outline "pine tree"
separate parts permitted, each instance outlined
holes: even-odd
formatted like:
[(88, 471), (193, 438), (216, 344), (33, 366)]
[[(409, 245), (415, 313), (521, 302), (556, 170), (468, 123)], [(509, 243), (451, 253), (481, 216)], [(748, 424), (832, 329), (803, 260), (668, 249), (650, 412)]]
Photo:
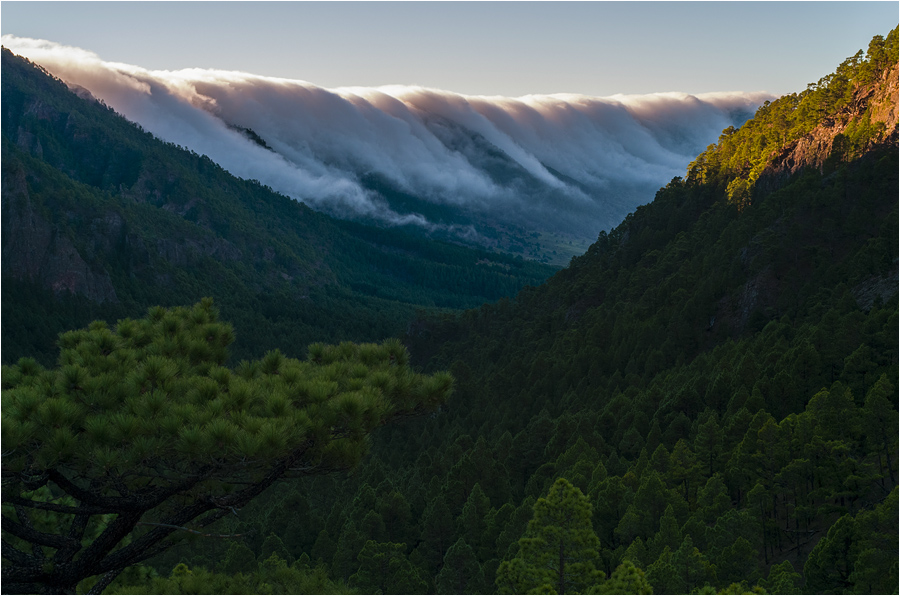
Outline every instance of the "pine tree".
[(439, 495), (428, 504), (422, 517), (422, 530), (420, 543), (416, 550), (425, 562), (425, 569), (430, 571), (433, 575), (437, 573), (443, 560), (445, 554), (451, 545), (454, 534), (454, 520), (443, 496)]
[(462, 537), (452, 545), (445, 555), (442, 568), (435, 580), (436, 594), (478, 594), (485, 593), (484, 574), (475, 553)]
[(379, 593), (384, 594), (420, 594), (425, 591), (426, 585), (417, 568), (411, 564), (406, 555), (406, 545), (393, 543), (379, 543), (369, 540), (358, 554), (358, 571), (348, 578), (350, 584), (369, 594)]
[(813, 593), (824, 593), (831, 592), (842, 593), (850, 587), (849, 577), (853, 570), (850, 550), (852, 545), (855, 526), (854, 519), (849, 515), (844, 515), (835, 522), (829, 529), (827, 535), (816, 546), (810, 554), (804, 567), (804, 574), (806, 578), (806, 588)]
[(395, 489), (386, 494), (381, 496), (378, 501), (377, 508), (385, 527), (386, 536), (388, 541), (398, 543), (408, 543), (412, 537), (411, 514), (410, 506), (403, 494)]
[[(368, 434), (377, 426), (398, 417), (424, 412), (448, 397), (452, 380), (446, 373), (428, 377), (411, 372), (405, 348), (396, 340), (377, 345), (310, 346), (307, 362), (290, 359), (275, 350), (257, 362), (243, 362), (234, 370), (224, 367), (234, 335), (231, 326), (220, 322), (210, 299), (189, 308), (151, 308), (145, 320), (122, 320), (112, 329), (102, 322), (60, 335), (59, 367), (45, 370), (27, 359), (3, 370), (4, 501), (14, 506), (15, 513), (4, 511), (4, 589), (73, 591), (81, 580), (101, 573), (106, 586), (122, 569), (167, 550), (183, 536), (203, 534), (206, 527), (243, 506), (281, 478), (325, 473), (355, 466), (365, 452)], [(38, 529), (32, 520), (50, 516), (54, 520)]]
[(592, 594), (633, 594), (648, 595), (653, 593), (652, 588), (646, 577), (644, 572), (633, 564), (630, 560), (626, 559), (617, 567), (608, 580), (592, 587), (587, 593)]
[(626, 544), (638, 536), (649, 538), (659, 530), (659, 521), (670, 504), (670, 494), (656, 472), (651, 470), (643, 475), (640, 486), (636, 492), (632, 501), (615, 530), (616, 535)]
[(330, 563), (331, 576), (345, 581), (358, 570), (358, 555), (367, 542), (367, 538), (357, 528), (353, 520), (348, 520), (344, 526), (337, 541), (333, 558)]
[(646, 579), (651, 585), (654, 592), (662, 594), (684, 594), (688, 593), (687, 587), (681, 575), (672, 562), (672, 551), (666, 546), (657, 560), (647, 567), (646, 574)]
[(872, 451), (877, 454), (879, 468), (887, 471), (888, 486), (894, 484), (896, 476), (896, 465), (898, 434), (898, 413), (892, 403), (896, 403), (897, 395), (896, 389), (884, 374), (867, 393), (865, 404), (863, 411), (864, 427), (867, 443)]
[(274, 554), (289, 564), (294, 560), (282, 541), (274, 532), (269, 534), (261, 546), (258, 560), (263, 561), (267, 559)]
[(856, 517), (845, 515), (838, 519), (828, 531), (827, 535), (814, 547), (805, 564), (806, 590), (818, 593), (895, 593), (898, 587), (897, 545), (898, 541), (898, 490), (896, 486), (883, 502), (870, 511), (861, 511)]
[(801, 590), (802, 576), (794, 570), (793, 566), (788, 560), (780, 564), (772, 565), (770, 569), (768, 579), (761, 583), (768, 593), (773, 594), (802, 594)]
[(332, 562), (337, 546), (337, 544), (327, 531), (323, 529), (319, 533), (310, 554), (310, 559), (318, 563)]
[(731, 499), (729, 498), (727, 488), (719, 474), (716, 474), (707, 480), (706, 484), (698, 491), (697, 514), (701, 520), (708, 524), (714, 524), (719, 517), (726, 511), (731, 508)]
[(698, 463), (707, 477), (712, 476), (714, 472), (718, 470), (723, 438), (723, 432), (717, 418), (717, 416), (714, 411), (699, 427), (694, 443), (697, 453)]
[(559, 594), (583, 592), (604, 579), (605, 575), (596, 568), (599, 563), (598, 553), (600, 545), (591, 525), (591, 503), (579, 490), (562, 477), (555, 482), (546, 498), (538, 499), (534, 506), (534, 514), (525, 535), (520, 539), (518, 556), (511, 561), (503, 561), (498, 569), (496, 583), (503, 593), (523, 593), (533, 590), (553, 589)]
[(226, 574), (245, 573), (251, 573), (256, 572), (258, 568), (257, 559), (252, 550), (242, 541), (235, 541), (230, 544), (228, 550), (219, 563), (219, 571)]
[(484, 539), (487, 528), (487, 522), (486, 517), (488, 513), (490, 504), (488, 499), (478, 483), (476, 483), (456, 520), (457, 535), (465, 539), (466, 542), (481, 558), (485, 559), (491, 555), (486, 547)]
[(682, 544), (683, 538), (681, 529), (674, 515), (674, 510), (671, 505), (666, 508), (665, 514), (660, 520), (660, 529), (656, 534), (648, 543), (649, 555), (653, 561), (661, 554), (665, 547), (669, 547), (670, 550), (676, 550)]

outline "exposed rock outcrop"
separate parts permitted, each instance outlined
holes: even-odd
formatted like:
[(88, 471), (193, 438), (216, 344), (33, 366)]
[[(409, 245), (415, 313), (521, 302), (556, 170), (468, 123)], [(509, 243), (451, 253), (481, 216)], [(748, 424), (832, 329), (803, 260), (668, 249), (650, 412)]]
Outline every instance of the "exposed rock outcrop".
[(835, 139), (846, 131), (851, 122), (862, 118), (867, 114), (872, 124), (883, 124), (882, 132), (870, 140), (870, 146), (888, 142), (898, 143), (898, 67), (894, 66), (873, 83), (857, 90), (851, 103), (835, 118), (826, 120), (805, 136), (788, 144), (772, 161), (762, 173), (757, 184), (767, 190), (772, 190), (780, 186), (786, 180), (806, 167), (813, 167), (821, 171), (835, 149)]
[(891, 270), (884, 276), (873, 276), (852, 289), (853, 293), (860, 308), (866, 311), (870, 310), (879, 299), (883, 304), (893, 297), (898, 294), (898, 283), (900, 283), (900, 278), (898, 275), (897, 263), (895, 262)]

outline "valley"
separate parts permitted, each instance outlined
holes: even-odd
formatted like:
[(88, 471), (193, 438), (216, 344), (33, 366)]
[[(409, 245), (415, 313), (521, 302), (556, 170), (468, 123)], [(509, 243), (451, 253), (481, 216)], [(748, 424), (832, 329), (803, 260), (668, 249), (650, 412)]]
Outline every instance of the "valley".
[[(898, 589), (898, 166), (898, 28), (893, 29), (804, 89), (762, 102), (751, 118), (720, 127), (719, 137), (588, 241), (561, 216), (551, 227), (535, 226), (541, 208), (491, 224), (490, 212), (453, 208), (371, 176), (364, 184), (399, 217), (421, 215), (430, 224), (374, 225), (369, 217), (332, 218), (260, 181), (236, 178), (211, 158), (160, 139), (5, 48), (2, 57), (4, 592), (13, 593), (556, 593), (697, 594), (896, 593)], [(253, 122), (230, 121), (277, 149), (274, 139)], [(479, 140), (443, 133), (448, 143), (489, 152)], [(495, 178), (515, 168), (496, 154)]]

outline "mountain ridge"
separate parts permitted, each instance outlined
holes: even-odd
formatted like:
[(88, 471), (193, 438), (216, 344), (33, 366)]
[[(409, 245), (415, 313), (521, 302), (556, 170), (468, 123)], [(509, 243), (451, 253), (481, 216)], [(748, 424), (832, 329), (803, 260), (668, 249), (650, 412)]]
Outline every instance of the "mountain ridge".
[[(197, 540), (166, 553), (115, 586), (124, 591), (175, 591), (189, 571), (217, 586), (236, 586), (286, 568), (343, 581), (359, 591), (493, 592), (543, 590), (533, 547), (561, 524), (544, 524), (550, 507), (564, 514), (576, 508), (559, 504), (552, 487), (565, 485), (568, 503), (577, 502), (579, 532), (590, 545), (587, 566), (617, 580), (630, 575), (621, 592), (690, 593), (896, 593), (898, 589), (898, 299), (897, 292), (900, 150), (888, 127), (873, 126), (856, 94), (874, 82), (882, 86), (873, 97), (891, 97), (885, 73), (897, 65), (897, 28), (815, 85), (765, 105), (740, 129), (728, 129), (678, 177), (541, 285), (527, 284), (517, 295), (461, 312), (418, 313), (404, 336), (414, 363), (427, 370), (450, 370), (456, 380), (454, 397), (430, 416), (388, 426), (372, 436), (371, 455), (354, 474), (303, 479), (268, 492), (214, 529), (232, 540)], [(439, 245), (417, 245), (414, 237), (383, 239), (381, 230), (348, 223), (365, 249), (443, 253)], [(221, 225), (203, 204), (150, 199), (184, 211), (166, 225)], [(769, 179), (763, 172), (789, 143), (804, 166)], [(289, 320), (299, 314), (278, 309), (278, 296), (253, 306)], [(475, 268), (507, 271), (526, 263), (491, 259)], [(838, 114), (848, 105), (850, 119), (837, 135)], [(379, 575), (378, 562), (388, 560), (398, 573)], [(248, 182), (247, 197), (268, 204)], [(352, 276), (330, 262), (326, 274)], [(424, 286), (448, 287), (439, 275)], [(262, 270), (277, 280), (281, 268)], [(593, 585), (594, 592), (621, 585)]]
[[(68, 82), (89, 88), (121, 113), (161, 137), (207, 155), (242, 178), (257, 179), (283, 193), (337, 217), (361, 221), (414, 225), (442, 237), (457, 235), (461, 240), (563, 265), (571, 255), (552, 257), (563, 246), (544, 241), (544, 235), (565, 235), (591, 241), (599, 229), (609, 229), (654, 192), (727, 124), (740, 125), (769, 94), (734, 92), (693, 96), (676, 92), (603, 98), (572, 94), (536, 95), (513, 98), (471, 96), (412, 86), (326, 89), (309, 83), (222, 71), (188, 70), (169, 74), (110, 63), (84, 53), (71, 56), (50, 41), (36, 45), (10, 36), (5, 40)], [(501, 239), (507, 235), (530, 239), (524, 251)], [(398, 201), (399, 211), (390, 209), (398, 194), (417, 199)], [(383, 181), (376, 189), (365, 183), (372, 175)]]
[[(896, 541), (896, 470), (898, 159), (896, 127), (862, 126), (874, 104), (886, 105), (889, 125), (897, 61), (897, 30), (874, 41), (867, 61), (856, 60), (860, 73), (885, 48), (873, 88), (846, 81), (859, 95), (840, 96), (827, 111), (807, 117), (801, 109), (846, 86), (840, 80), (766, 106), (740, 130), (729, 130), (676, 179), (539, 288), (525, 288), (516, 298), (454, 316), (424, 317), (411, 326), (406, 339), (416, 360), (428, 369), (450, 369), (457, 378), (457, 393), (440, 424), (424, 425), (433, 438), (422, 445), (436, 462), (441, 451), (453, 447), (462, 459), (496, 456), (503, 481), (468, 469), (468, 487), (478, 481), (492, 500), (522, 506), (546, 493), (556, 477), (567, 478), (591, 500), (606, 574), (626, 558), (645, 571), (655, 592), (686, 593), (703, 585), (724, 591), (731, 582), (783, 592), (771, 583), (779, 563), (798, 571), (794, 591), (896, 590), (896, 565), (890, 555), (876, 564), (857, 557), (873, 540)], [(780, 154), (762, 140), (786, 134), (800, 167), (769, 177), (766, 168)], [(869, 515), (877, 508), (889, 513), (868, 534), (860, 527), (838, 548), (831, 526)], [(395, 448), (404, 439), (396, 428), (378, 444), (380, 459), (428, 478)], [(878, 448), (861, 425), (883, 420), (894, 429)], [(727, 504), (714, 515), (705, 510), (716, 490)], [(776, 111), (784, 109), (788, 127), (765, 126)], [(825, 571), (841, 555), (848, 571)], [(851, 451), (818, 450), (819, 440)], [(833, 414), (845, 424), (825, 429)], [(515, 542), (505, 552), (506, 561), (515, 557)], [(512, 498), (495, 491), (506, 482)], [(841, 134), (851, 138), (847, 146), (833, 140)], [(843, 100), (852, 108), (838, 119)], [(682, 573), (674, 564), (697, 565)], [(807, 493), (802, 479), (819, 487)], [(852, 487), (845, 479), (866, 477)], [(876, 415), (876, 400), (886, 408)]]
[[(207, 158), (161, 142), (96, 100), (80, 98), (62, 83), (3, 49), (3, 233), (4, 314), (12, 324), (4, 327), (4, 359), (16, 359), (34, 349), (50, 358), (55, 334), (86, 322), (105, 309), (104, 319), (138, 315), (150, 305), (188, 303), (212, 294), (254, 352), (289, 343), (301, 346), (342, 333), (346, 339), (378, 339), (400, 333), (416, 308), (460, 308), (495, 299), (543, 279), (553, 268), (491, 252), (431, 240), (402, 229), (370, 228), (334, 220), (255, 182), (235, 178)], [(498, 269), (477, 264), (485, 261), (509, 266)]]

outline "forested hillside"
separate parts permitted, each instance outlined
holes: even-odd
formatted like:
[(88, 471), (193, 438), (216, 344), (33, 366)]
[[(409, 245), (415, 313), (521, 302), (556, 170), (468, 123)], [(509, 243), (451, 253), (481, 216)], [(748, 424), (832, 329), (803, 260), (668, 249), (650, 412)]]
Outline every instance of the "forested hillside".
[(409, 325), (404, 339), (415, 363), (428, 373), (448, 369), (455, 378), (455, 392), (434, 414), (384, 427), (372, 435), (371, 454), (356, 471), (275, 485), (252, 503), (213, 525), (219, 538), (197, 537), (118, 578), (108, 593), (189, 593), (205, 587), (219, 592), (502, 593), (897, 593), (898, 589), (898, 160), (898, 29), (893, 30), (805, 91), (769, 103), (739, 130), (728, 130), (678, 178), (541, 286), (528, 286), (516, 296), (461, 313), (422, 313)]
[[(160, 560), (157, 569), (164, 574), (178, 561), (226, 573), (239, 559), (242, 571), (263, 573), (272, 552), (327, 572), (363, 592), (513, 592), (560, 589), (536, 572), (542, 560), (533, 540), (546, 540), (547, 502), (584, 516), (575, 488), (589, 501), (592, 535), (572, 539), (595, 553), (581, 563), (589, 579), (579, 589), (613, 590), (591, 568), (637, 591), (642, 576), (656, 593), (762, 589), (774, 593), (892, 593), (897, 591), (897, 98), (897, 30), (875, 40), (847, 78), (827, 76), (814, 88), (770, 103), (739, 131), (728, 131), (679, 178), (542, 286), (523, 290), (517, 297), (454, 316), (418, 318), (406, 339), (412, 354), (429, 370), (449, 368), (457, 380), (457, 392), (437, 416), (381, 430), (375, 437), (373, 455), (358, 473), (345, 479), (327, 478), (275, 493), (228, 525), (230, 531), (259, 531), (234, 545), (205, 541)], [(845, 98), (814, 113), (803, 110), (832, 94)], [(573, 486), (552, 489), (561, 477)], [(377, 562), (391, 559), (390, 571)]]
[(211, 295), (241, 336), (235, 357), (257, 356), (274, 347), (299, 354), (310, 341), (371, 341), (401, 334), (417, 308), (461, 309), (514, 294), (522, 285), (541, 282), (555, 269), (507, 256), (430, 240), (412, 230), (375, 228), (333, 220), (257, 183), (234, 178), (207, 158), (159, 141), (89, 97), (82, 98), (32, 64), (2, 50), (3, 360), (10, 363), (25, 355), (52, 363), (56, 334), (99, 318), (109, 321), (143, 314), (150, 305), (188, 305)]

